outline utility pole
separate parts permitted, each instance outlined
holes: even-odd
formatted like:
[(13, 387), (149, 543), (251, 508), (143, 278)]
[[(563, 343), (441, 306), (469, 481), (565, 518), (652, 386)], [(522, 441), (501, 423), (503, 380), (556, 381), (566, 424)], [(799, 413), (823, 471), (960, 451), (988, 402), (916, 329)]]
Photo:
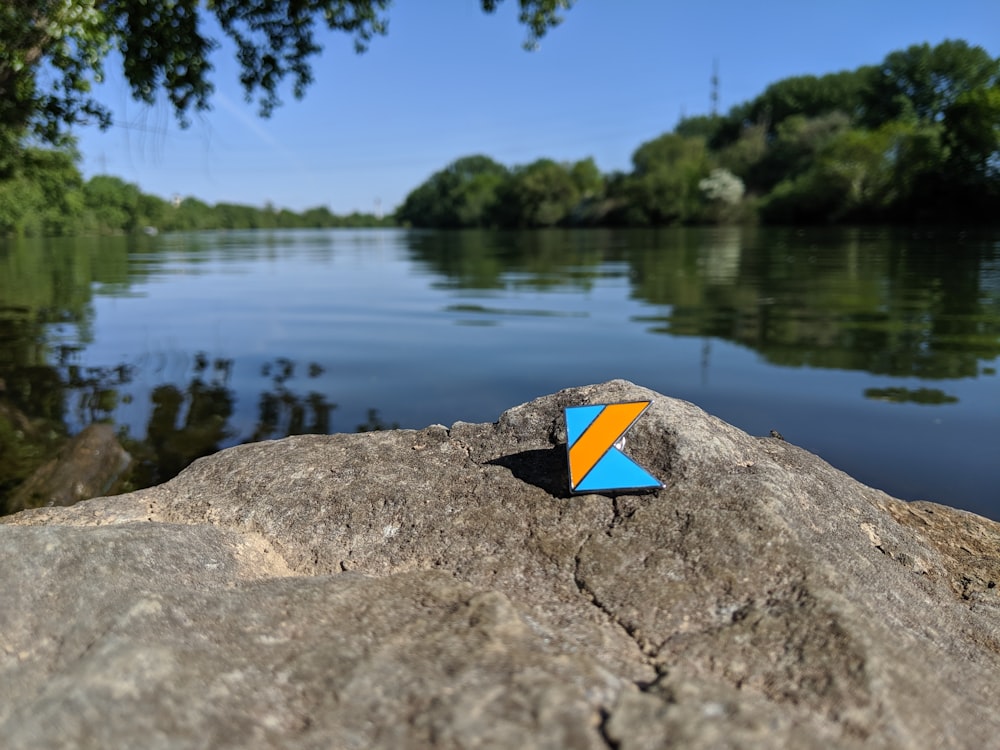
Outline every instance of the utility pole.
[(710, 96), (711, 110), (711, 114), (714, 119), (718, 113), (719, 87), (718, 60), (716, 57), (713, 61), (713, 70), (711, 80), (711, 91)]

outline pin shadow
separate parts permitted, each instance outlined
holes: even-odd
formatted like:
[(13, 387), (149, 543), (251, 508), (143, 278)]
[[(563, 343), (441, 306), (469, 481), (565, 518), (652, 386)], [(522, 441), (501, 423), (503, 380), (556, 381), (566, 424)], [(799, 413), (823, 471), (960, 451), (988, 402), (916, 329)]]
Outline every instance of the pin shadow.
[(537, 487), (558, 498), (570, 499), (568, 471), (565, 445), (543, 449), (534, 449), (499, 457), (488, 462), (488, 464), (507, 468), (517, 479)]

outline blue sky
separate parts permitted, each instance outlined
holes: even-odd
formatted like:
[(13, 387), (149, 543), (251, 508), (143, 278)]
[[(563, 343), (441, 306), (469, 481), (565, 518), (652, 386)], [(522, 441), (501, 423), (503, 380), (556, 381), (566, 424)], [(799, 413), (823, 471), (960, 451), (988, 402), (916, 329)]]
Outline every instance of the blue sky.
[(389, 10), (389, 35), (374, 39), (367, 53), (357, 56), (347, 35), (323, 34), (324, 52), (314, 63), (314, 83), (300, 102), (288, 94), (270, 119), (261, 119), (243, 98), (230, 45), (215, 53), (213, 110), (196, 116), (187, 131), (178, 127), (166, 101), (149, 106), (131, 101), (115, 60), (109, 60), (107, 80), (96, 93), (114, 112), (116, 124), (109, 130), (77, 129), (85, 176), (106, 172), (139, 184), (144, 191), (164, 196), (192, 195), (212, 203), (226, 201), (302, 209), (323, 204), (338, 213), (373, 210), (377, 199), (388, 212), (429, 175), (459, 157), (481, 152), (511, 166), (543, 157), (569, 161), (592, 156), (603, 171), (629, 168), (631, 154), (639, 144), (673, 128), (681, 114), (707, 114), (713, 60), (719, 60), (720, 112), (759, 93), (770, 83), (791, 75), (820, 74), (879, 62), (888, 52), (917, 43), (961, 38), (1000, 56), (1000, 3), (995, 0), (838, 0), (777, 0), (700, 2), (672, 0), (580, 0), (534, 52), (523, 51), (526, 30), (517, 23), (517, 0), (507, 0), (494, 16), (480, 12), (478, 0), (423, 0), (398, 3)]

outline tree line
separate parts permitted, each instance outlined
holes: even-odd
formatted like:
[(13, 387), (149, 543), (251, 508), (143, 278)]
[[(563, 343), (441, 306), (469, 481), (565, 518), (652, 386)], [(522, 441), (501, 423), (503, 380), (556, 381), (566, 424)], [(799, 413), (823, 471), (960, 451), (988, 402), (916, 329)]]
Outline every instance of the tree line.
[(191, 197), (178, 202), (147, 194), (119, 178), (103, 175), (84, 181), (70, 141), (53, 141), (49, 147), (26, 146), (26, 134), (12, 148), (0, 150), (0, 235), (55, 235), (132, 232), (148, 227), (169, 230), (384, 226), (398, 223), (405, 226), (451, 228), (474, 227), (625, 226), (757, 222), (773, 224), (997, 222), (1000, 199), (1000, 60), (958, 39), (936, 45), (922, 44), (888, 54), (880, 64), (820, 76), (806, 75), (781, 79), (752, 100), (733, 106), (727, 114), (683, 117), (671, 131), (640, 145), (632, 155), (632, 170), (602, 174), (591, 157), (568, 163), (545, 159), (510, 168), (484, 155), (461, 157), (410, 192), (392, 217), (363, 213), (338, 216), (321, 206), (301, 212), (223, 203), (212, 206)]
[[(210, 109), (214, 87), (212, 54), (225, 40), (235, 46), (239, 79), (248, 100), (256, 101), (261, 116), (267, 117), (280, 103), (280, 87), (290, 79), (293, 96), (301, 98), (313, 80), (313, 61), (323, 50), (317, 34), (323, 28), (352, 37), (356, 51), (362, 53), (375, 38), (387, 33), (389, 0), (214, 0), (143, 0), (139, 2), (66, 2), (62, 0), (5, 0), (0, 11), (0, 236), (132, 231), (147, 226), (168, 229), (371, 226), (391, 223), (391, 219), (356, 213), (338, 217), (322, 206), (302, 213), (229, 204), (210, 206), (191, 198), (176, 206), (113, 177), (98, 177), (84, 183), (77, 170), (71, 129), (85, 123), (111, 126), (113, 113), (93, 96), (93, 85), (104, 80), (107, 61), (119, 66), (134, 100), (150, 104), (163, 94), (182, 128), (190, 124), (192, 113)], [(524, 47), (531, 49), (552, 28), (558, 25), (574, 0), (519, 0), (518, 22), (528, 31)], [(502, 0), (477, 0), (483, 12), (493, 13)]]
[(509, 168), (481, 154), (460, 159), (434, 174), (409, 194), (395, 216), (403, 224), (421, 227), (540, 227), (562, 225), (645, 226), (756, 221), (774, 224), (975, 222), (996, 224), (1000, 202), (1000, 60), (961, 40), (949, 40), (936, 46), (921, 44), (888, 54), (880, 64), (821, 76), (793, 76), (770, 85), (758, 97), (735, 106), (726, 114), (682, 118), (673, 130), (639, 146), (632, 156), (632, 171), (601, 174), (591, 158), (564, 164), (547, 159)]
[(359, 212), (339, 216), (323, 205), (297, 212), (268, 205), (261, 207), (229, 203), (208, 204), (194, 197), (167, 199), (142, 192), (138, 186), (114, 176), (100, 175), (84, 180), (77, 166), (78, 156), (72, 149), (26, 148), (5, 174), (0, 171), (0, 236), (53, 236), (132, 233), (154, 228), (159, 231), (185, 231), (211, 229), (329, 228), (344, 227), (372, 227), (393, 225), (393, 218)]

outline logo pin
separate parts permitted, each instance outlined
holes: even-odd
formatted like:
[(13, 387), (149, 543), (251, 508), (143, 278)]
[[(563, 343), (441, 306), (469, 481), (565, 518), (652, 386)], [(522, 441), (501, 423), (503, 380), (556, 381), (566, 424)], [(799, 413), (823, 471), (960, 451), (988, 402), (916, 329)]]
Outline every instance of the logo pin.
[(644, 468), (624, 454), (625, 434), (650, 405), (651, 401), (569, 407), (564, 408), (567, 433), (567, 449), (571, 492), (579, 493), (657, 489), (664, 486)]

